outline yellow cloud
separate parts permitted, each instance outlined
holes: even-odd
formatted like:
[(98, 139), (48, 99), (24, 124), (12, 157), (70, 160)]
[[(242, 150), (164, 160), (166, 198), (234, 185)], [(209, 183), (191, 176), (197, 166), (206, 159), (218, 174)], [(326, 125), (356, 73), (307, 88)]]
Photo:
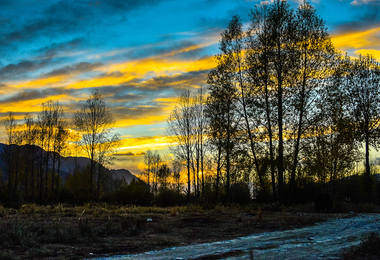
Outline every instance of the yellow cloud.
[[(75, 78), (76, 72), (74, 71), (68, 75), (53, 76), (41, 79), (41, 78), (24, 81), (12, 82), (7, 83), (9, 89), (17, 90), (24, 89), (51, 87), (63, 87), (81, 89), (123, 84), (131, 81), (137, 78), (148, 78), (144, 83), (149, 83), (149, 78), (163, 76), (186, 73), (192, 71), (206, 70), (215, 67), (215, 62), (212, 56), (193, 61), (177, 59), (171, 57), (177, 53), (180, 53), (200, 48), (202, 46), (192, 46), (156, 57), (130, 61), (116, 64), (111, 64), (95, 69), (100, 72), (110, 76), (105, 76), (86, 79), (79, 79)], [(178, 82), (174, 83), (168, 83), (165, 85), (178, 84)], [(189, 82), (181, 82), (184, 84)], [(113, 75), (114, 72), (116, 76)]]
[(379, 39), (380, 27), (376, 28), (375, 28), (365, 31), (349, 33), (344, 34), (340, 35), (334, 35), (331, 37), (333, 43), (336, 48), (343, 50), (351, 49), (353, 48), (355, 49), (372, 48), (375, 46), (379, 46), (380, 48)]
[(119, 120), (117, 121), (115, 126), (116, 128), (125, 127), (129, 127), (139, 125), (147, 125), (159, 123), (166, 120), (167, 116), (166, 115), (163, 115), (159, 116), (149, 116), (141, 118), (131, 118)]
[(141, 152), (146, 151), (149, 149), (154, 150), (162, 150), (166, 149), (170, 144), (171, 146), (171, 142), (169, 138), (165, 136), (150, 136), (152, 137), (148, 137), (130, 138), (124, 139), (123, 138), (121, 147), (119, 147), (119, 151), (120, 153), (124, 151), (137, 151), (141, 153)]
[(59, 101), (66, 97), (66, 95), (57, 95), (55, 96), (51, 96), (44, 98), (38, 99), (34, 99), (19, 101), (13, 101), (10, 105), (12, 106), (11, 107), (4, 105), (0, 106), (0, 113), (9, 112), (9, 111), (26, 113), (30, 112), (39, 111), (41, 110), (41, 104), (51, 100), (54, 101)]
[(69, 77), (61, 76), (52, 76), (54, 77), (50, 77), (42, 79), (37, 79), (26, 81), (21, 82), (17, 82), (9, 84), (10, 87), (21, 89), (19, 88), (38, 88), (56, 86), (58, 82), (59, 83), (63, 84), (68, 78)]
[[(177, 98), (158, 98), (152, 101), (157, 102), (162, 106), (156, 109), (150, 110), (146, 112), (142, 110), (141, 114), (137, 114), (132, 116), (127, 116), (121, 119), (118, 119), (115, 126), (117, 128), (134, 126), (139, 125), (147, 125), (159, 123), (166, 122), (169, 114), (174, 108), (177, 102)], [(135, 108), (136, 111), (139, 108)]]
[(360, 49), (356, 51), (355, 54), (359, 56), (359, 55), (366, 56), (368, 54), (373, 55), (374, 58), (378, 61), (380, 61), (380, 50), (370, 49)]
[(117, 77), (107, 76), (109, 77), (96, 78), (85, 80), (78, 81), (68, 85), (69, 88), (83, 89), (84, 88), (91, 88), (104, 86), (115, 85), (119, 85), (127, 82), (132, 80), (137, 76), (133, 76), (127, 74), (122, 77)]
[(105, 68), (107, 73), (118, 72), (133, 75), (137, 75), (144, 76), (148, 74), (154, 73), (155, 74), (150, 76), (160, 76), (182, 72), (183, 73), (192, 71), (196, 71), (210, 69), (216, 66), (213, 57), (208, 57), (194, 61), (182, 60), (174, 60), (158, 58), (149, 58), (141, 60), (116, 64), (111, 65)]
[(158, 98), (153, 101), (159, 102), (166, 103), (176, 104), (178, 99), (178, 97), (172, 97), (170, 98)]

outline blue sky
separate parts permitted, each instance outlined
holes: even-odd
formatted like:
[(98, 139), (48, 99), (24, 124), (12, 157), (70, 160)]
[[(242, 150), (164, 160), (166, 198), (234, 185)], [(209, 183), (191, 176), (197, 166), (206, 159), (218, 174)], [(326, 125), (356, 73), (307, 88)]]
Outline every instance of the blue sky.
[[(207, 73), (215, 66), (213, 55), (217, 54), (221, 31), (225, 29), (233, 15), (239, 15), (246, 26), (249, 22), (250, 9), (261, 1), (234, 1), (166, 1), (162, 0), (124, 1), (111, 0), (87, 1), (28, 0), (22, 1), (0, 0), (0, 115), (1, 125), (8, 112), (12, 111), (21, 123), (26, 111), (35, 115), (41, 110), (41, 104), (49, 100), (58, 101), (62, 104), (68, 120), (96, 87), (106, 99), (116, 120), (116, 131), (122, 135), (123, 143), (120, 152), (129, 155), (120, 156), (114, 167), (130, 169), (134, 174), (139, 172), (138, 164), (142, 162), (142, 156), (134, 155), (149, 149), (165, 150), (167, 141), (163, 135), (167, 117), (174, 106), (176, 98), (182, 90), (206, 86)], [(352, 56), (368, 53), (373, 53), (380, 61), (380, 1), (360, 0), (314, 0), (310, 3), (317, 9), (317, 13), (326, 21), (326, 25), (336, 47)], [(300, 1), (289, 1), (293, 8), (297, 8)], [(4, 142), (4, 131), (1, 131), (0, 138)]]

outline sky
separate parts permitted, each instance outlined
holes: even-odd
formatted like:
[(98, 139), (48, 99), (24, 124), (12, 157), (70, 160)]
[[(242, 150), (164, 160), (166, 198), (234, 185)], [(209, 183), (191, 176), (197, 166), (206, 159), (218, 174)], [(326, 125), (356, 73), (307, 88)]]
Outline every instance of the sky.
[[(136, 175), (142, 170), (143, 153), (149, 149), (158, 150), (163, 154), (168, 153), (168, 140), (165, 136), (166, 119), (175, 105), (176, 99), (182, 91), (206, 87), (207, 74), (215, 66), (214, 55), (218, 53), (220, 34), (227, 26), (233, 15), (239, 15), (245, 27), (249, 24), (249, 12), (261, 1), (243, 0), (196, 0), (190, 1), (160, 0), (0, 0), (0, 142), (5, 142), (4, 121), (11, 110), (21, 124), (26, 113), (36, 116), (41, 109), (41, 104), (50, 100), (57, 101), (63, 106), (66, 118), (70, 121), (72, 116), (97, 88), (105, 99), (114, 117), (115, 123), (114, 131), (120, 134), (122, 142), (113, 168), (126, 168)], [(380, 0), (310, 0), (319, 15), (324, 19), (335, 47), (353, 57), (370, 52), (380, 61)], [(290, 0), (291, 6), (296, 9), (302, 0)]]

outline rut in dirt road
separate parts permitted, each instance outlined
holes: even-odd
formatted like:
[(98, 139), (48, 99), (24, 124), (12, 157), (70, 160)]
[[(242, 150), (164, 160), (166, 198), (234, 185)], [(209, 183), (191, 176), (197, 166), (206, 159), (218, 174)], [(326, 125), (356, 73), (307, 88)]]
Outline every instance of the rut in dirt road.
[(210, 259), (250, 259), (252, 254), (254, 259), (339, 259), (341, 255), (341, 250), (348, 247), (359, 244), (363, 236), (373, 231), (380, 232), (380, 214), (372, 214), (370, 215), (360, 215), (349, 218), (341, 219), (332, 219), (322, 223), (309, 227), (291, 230), (271, 232), (242, 237), (236, 239), (224, 241), (169, 248), (157, 251), (153, 251), (140, 254), (107, 257), (97, 259), (106, 259), (110, 260), (123, 259), (195, 259), (199, 260)]

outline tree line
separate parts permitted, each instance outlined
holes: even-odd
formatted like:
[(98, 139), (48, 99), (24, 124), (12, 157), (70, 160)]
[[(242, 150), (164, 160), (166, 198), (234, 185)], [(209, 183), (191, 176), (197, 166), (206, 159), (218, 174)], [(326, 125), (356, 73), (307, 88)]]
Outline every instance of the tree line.
[[(112, 133), (114, 121), (111, 113), (100, 93), (96, 89), (76, 113), (74, 113), (71, 125), (67, 119), (61, 104), (51, 101), (43, 103), (37, 118), (33, 118), (30, 114), (26, 114), (22, 124), (17, 123), (14, 113), (10, 112), (4, 123), (7, 137), (6, 144), (0, 156), (2, 166), (1, 181), (2, 200), (8, 203), (34, 202), (39, 203), (55, 203), (59, 201), (59, 196), (63, 190), (70, 193), (74, 197), (81, 201), (97, 199), (101, 198), (106, 190), (110, 189), (111, 183), (113, 182), (108, 170), (104, 167), (109, 165), (113, 158), (113, 154), (119, 142), (119, 135)], [(84, 153), (90, 160), (89, 166), (82, 169), (75, 163), (73, 174), (69, 176), (64, 187), (60, 176), (61, 170), (62, 156), (72, 156), (76, 157)]]
[(177, 145), (170, 147), (176, 162), (184, 165), (187, 184), (185, 190), (189, 198), (192, 194), (202, 197), (207, 194), (204, 186), (209, 186), (217, 201), (222, 194), (227, 202), (233, 200), (234, 187), (253, 185), (255, 197), (267, 201), (278, 201), (282, 203), (291, 203), (300, 200), (300, 190), (309, 185), (329, 183), (320, 190), (337, 197), (336, 181), (352, 174), (356, 164), (365, 161), (363, 180), (366, 200), (374, 200), (374, 191), (369, 158), (370, 148), (377, 148), (379, 144), (380, 94), (380, 65), (371, 55), (352, 58), (334, 48), (323, 20), (308, 2), (304, 2), (294, 11), (286, 1), (277, 0), (272, 3), (262, 3), (251, 10), (249, 28), (244, 30), (240, 17), (234, 16), (222, 33), (219, 48), (220, 52), (215, 56), (216, 66), (208, 75), (207, 89), (196, 92), (186, 91), (182, 93), (168, 120), (167, 135)]

